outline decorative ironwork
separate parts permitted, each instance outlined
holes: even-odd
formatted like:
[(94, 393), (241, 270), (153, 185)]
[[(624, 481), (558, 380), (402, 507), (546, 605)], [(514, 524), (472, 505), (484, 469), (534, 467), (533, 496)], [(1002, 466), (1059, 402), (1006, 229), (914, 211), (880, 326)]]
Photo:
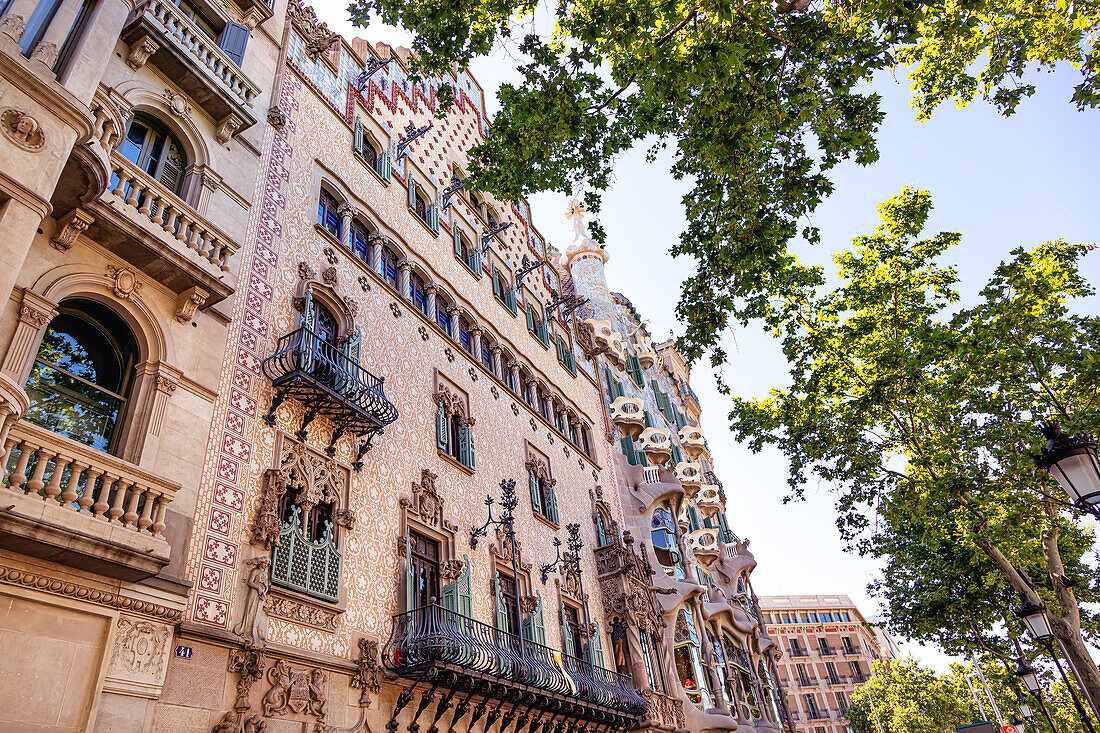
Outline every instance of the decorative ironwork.
[(356, 88), (359, 93), (363, 93), (371, 76), (378, 71), (386, 66), (393, 61), (393, 57), (391, 57), (381, 60), (372, 57), (368, 59), (365, 70), (359, 74), (356, 80)]
[(417, 139), (421, 137), (429, 131), (432, 127), (432, 123), (430, 120), (427, 125), (418, 128), (411, 122), (405, 127), (405, 134), (398, 142), (396, 151), (395, 162), (401, 160), (403, 156), (407, 153), (408, 147)]
[[(467, 617), (435, 603), (394, 617), (393, 631), (383, 651), (383, 665), (404, 678), (417, 678), (431, 668), (439, 671), (438, 679), (447, 680), (444, 671), (452, 674), (456, 686), (459, 676), (490, 677), (497, 683), (521, 684), (542, 692), (551, 700), (566, 698), (575, 705), (568, 715), (606, 724), (611, 728), (633, 727), (633, 719), (646, 713), (646, 702), (634, 689), (630, 678)], [(460, 704), (455, 714), (455, 721), (464, 705)], [(478, 705), (483, 715), (486, 706)]]
[(515, 278), (517, 285), (517, 289), (522, 287), (524, 277), (528, 274), (547, 264), (547, 261), (540, 259), (532, 261), (525, 254), (522, 259), (522, 266), (516, 274)]
[(302, 526), (301, 508), (296, 505), (292, 507), (291, 522), (282, 526), (279, 545), (275, 550), (271, 573), (272, 580), (275, 584), (303, 592), (334, 602), (339, 601), (340, 553), (336, 546), (332, 524), (327, 522), (321, 538), (315, 542), (307, 537)]
[(297, 435), (304, 441), (306, 427), (319, 415), (333, 422), (338, 433), (332, 438), (330, 448), (344, 433), (362, 437), (353, 466), (357, 472), (361, 469), (363, 456), (370, 448), (373, 437), (398, 417), (397, 410), (384, 394), (384, 378), (374, 376), (348, 356), (303, 325), (278, 340), (275, 353), (263, 362), (262, 371), (271, 380), (276, 392), (268, 412), (263, 419), (270, 425), (274, 425), (275, 410), (290, 396), (305, 405), (306, 411)]
[(481, 233), (481, 250), (483, 253), (487, 251), (491, 243), (492, 238), (512, 226), (514, 222), (509, 221), (505, 222), (498, 222)]
[(459, 178), (456, 174), (452, 174), (449, 185), (443, 189), (441, 196), (441, 202), (440, 211), (444, 212), (453, 204), (452, 199), (458, 191), (462, 189), (468, 179), (466, 178)]
[(575, 311), (583, 305), (587, 303), (589, 299), (587, 297), (573, 296), (567, 302), (563, 304), (560, 314), (565, 321), (569, 321)]

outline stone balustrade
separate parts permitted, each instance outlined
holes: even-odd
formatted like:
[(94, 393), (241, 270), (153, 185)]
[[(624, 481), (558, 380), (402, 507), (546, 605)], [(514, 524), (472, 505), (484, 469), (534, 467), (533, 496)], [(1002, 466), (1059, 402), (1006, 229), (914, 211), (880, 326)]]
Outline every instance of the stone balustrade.
[(671, 433), (668, 429), (650, 427), (642, 431), (639, 437), (640, 448), (645, 454), (650, 463), (657, 466), (663, 466), (671, 459)]
[(610, 414), (613, 424), (625, 435), (634, 441), (639, 436), (645, 427), (645, 419), (642, 401), (638, 398), (624, 397), (616, 397), (610, 408)]
[(20, 421), (11, 427), (4, 450), (5, 484), (8, 490), (32, 498), (37, 498), (56, 512), (57, 516), (48, 518), (55, 524), (70, 525), (61, 515), (70, 512), (96, 519), (121, 531), (112, 538), (119, 542), (128, 533), (162, 539), (167, 508), (180, 487), (116, 457), (94, 449), (24, 421)]
[(647, 466), (643, 468), (643, 483), (652, 484), (660, 483), (660, 469), (654, 466)]
[(161, 236), (176, 248), (190, 250), (198, 257), (208, 262), (222, 272), (230, 272), (229, 261), (237, 247), (230, 238), (208, 222), (194, 209), (185, 203), (180, 198), (121, 156), (115, 153), (111, 158), (112, 180), (114, 186), (106, 195), (125, 205), (160, 231)]

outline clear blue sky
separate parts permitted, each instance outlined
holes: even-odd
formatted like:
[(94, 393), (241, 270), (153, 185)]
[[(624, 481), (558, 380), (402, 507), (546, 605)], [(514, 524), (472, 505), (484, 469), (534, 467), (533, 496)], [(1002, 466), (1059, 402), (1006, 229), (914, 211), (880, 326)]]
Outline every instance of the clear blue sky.
[[(871, 167), (844, 166), (832, 174), (836, 192), (813, 217), (822, 232), (821, 245), (800, 248), (801, 257), (825, 264), (854, 237), (877, 227), (876, 205), (909, 184), (931, 191), (935, 207), (928, 229), (961, 231), (964, 243), (948, 256), (958, 267), (966, 292), (976, 292), (1011, 249), (1058, 238), (1080, 242), (1100, 242), (1100, 111), (1079, 112), (1068, 102), (1077, 74), (1071, 69), (1038, 75), (1039, 93), (1007, 119), (979, 101), (962, 110), (944, 106), (930, 122), (916, 122), (904, 76), (884, 73), (873, 83), (887, 114), (879, 136), (881, 159)], [(704, 406), (703, 425), (727, 492), (731, 528), (748, 539), (759, 564), (752, 578), (758, 594), (847, 593), (871, 617), (878, 612), (864, 588), (879, 570), (873, 562), (844, 552), (834, 524), (833, 500), (825, 487), (810, 487), (806, 502), (784, 505), (787, 463), (770, 451), (755, 456), (734, 442), (728, 430), (726, 401), (716, 393), (714, 377), (704, 365), (693, 371), (692, 382)], [(667, 158), (648, 165), (642, 149), (619, 160), (614, 187), (605, 194), (601, 220), (608, 233), (610, 287), (629, 296), (659, 339), (679, 331), (674, 314), (682, 280), (694, 270), (692, 260), (671, 258), (667, 251), (685, 226), (681, 199), (689, 187), (669, 176)], [(724, 378), (737, 394), (753, 397), (786, 380), (786, 364), (773, 340), (758, 331), (738, 329), (725, 337), (730, 360)], [(561, 247), (571, 240), (564, 195), (544, 194), (532, 198), (533, 220), (549, 241)], [(345, 35), (408, 44), (407, 32), (380, 25), (365, 32), (347, 25), (343, 1), (325, 0), (317, 5), (320, 17)], [(471, 68), (487, 92), (487, 104), (494, 105), (493, 92), (501, 82), (515, 79), (515, 63), (504, 53), (476, 62)], [(1087, 259), (1086, 275), (1100, 285), (1100, 253)], [(944, 661), (937, 651), (903, 646), (936, 666)], [(1100, 307), (1100, 297), (1081, 306), (1094, 312)]]

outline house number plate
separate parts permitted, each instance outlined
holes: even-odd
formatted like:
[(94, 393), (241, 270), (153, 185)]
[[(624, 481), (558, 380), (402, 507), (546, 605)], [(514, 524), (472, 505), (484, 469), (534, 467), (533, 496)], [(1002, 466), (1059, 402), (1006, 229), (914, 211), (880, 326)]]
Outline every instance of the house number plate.
[(179, 658), (188, 659), (192, 658), (193, 652), (193, 648), (188, 646), (178, 645), (175, 649), (175, 656)]

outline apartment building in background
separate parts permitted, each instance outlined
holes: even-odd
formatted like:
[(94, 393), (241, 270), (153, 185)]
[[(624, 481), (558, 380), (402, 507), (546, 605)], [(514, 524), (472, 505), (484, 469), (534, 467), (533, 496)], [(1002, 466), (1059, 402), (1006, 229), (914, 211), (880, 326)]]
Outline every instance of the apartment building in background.
[(769, 632), (782, 649), (783, 657), (779, 664), (793, 724), (798, 733), (844, 733), (848, 732), (847, 713), (851, 693), (870, 678), (874, 661), (889, 661), (897, 656), (897, 649), (889, 635), (879, 625), (869, 622), (847, 595), (760, 596), (760, 604)]

